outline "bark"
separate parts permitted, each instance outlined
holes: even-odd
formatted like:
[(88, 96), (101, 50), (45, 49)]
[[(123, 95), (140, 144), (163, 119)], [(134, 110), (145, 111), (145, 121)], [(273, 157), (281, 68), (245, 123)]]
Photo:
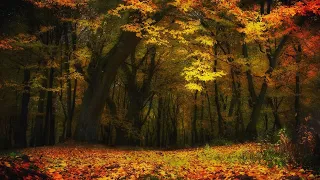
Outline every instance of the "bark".
[[(53, 92), (49, 90), (47, 94), (47, 102), (46, 109), (45, 128), (45, 137), (46, 145), (54, 145), (55, 143), (55, 119), (54, 115), (53, 98)], [(51, 67), (48, 76), (48, 81), (49, 79), (48, 88), (51, 89), (53, 88), (54, 68)]]
[(296, 75), (295, 80), (296, 78), (295, 87), (295, 128), (298, 129), (300, 125), (301, 117), (300, 97), (301, 95), (300, 78), (300, 73), (299, 66), (300, 60), (301, 62), (302, 50), (301, 45), (298, 45), (296, 61), (297, 67), (298, 65), (298, 72), (297, 70)]
[(24, 81), (23, 79), (24, 88), (22, 96), (21, 109), (20, 115), (20, 119), (17, 125), (17, 127), (15, 133), (15, 146), (18, 147), (26, 147), (27, 145), (27, 138), (26, 134), (28, 122), (28, 112), (30, 97), (30, 88), (29, 84), (30, 78), (30, 70), (28, 69), (24, 69)]
[(65, 23), (64, 26), (64, 30), (65, 52), (65, 58), (64, 56), (65, 62), (64, 60), (65, 69), (67, 80), (66, 79), (67, 87), (66, 91), (67, 97), (67, 115), (66, 138), (70, 138), (71, 137), (71, 133), (72, 115), (72, 85), (70, 77), (70, 60), (71, 56), (69, 38), (69, 29), (70, 23)]
[[(37, 114), (35, 118), (35, 130), (33, 133), (33, 137), (31, 142), (31, 146), (41, 146), (45, 145), (44, 132), (44, 114), (45, 102), (45, 98), (46, 94), (44, 90), (40, 90), (38, 106), (38, 110)], [(43, 80), (42, 85), (42, 87), (46, 88), (47, 84), (47, 80)]]
[(97, 65), (93, 64), (89, 65), (89, 70), (92, 73), (88, 87), (84, 94), (83, 101), (80, 112), (80, 116), (78, 122), (75, 134), (76, 140), (87, 141), (98, 141), (98, 128), (101, 115), (106, 99), (109, 94), (110, 88), (116, 75), (117, 71), (122, 63), (124, 62), (140, 40), (140, 38), (136, 37), (135, 33), (127, 32), (123, 32), (120, 37), (117, 43), (110, 51), (107, 56), (102, 58), (103, 64)]
[[(246, 72), (247, 81), (248, 85), (248, 89), (250, 97), (249, 98), (249, 106), (252, 107), (253, 107), (256, 101), (257, 97), (255, 90), (252, 74), (250, 69), (249, 64), (247, 66), (248, 70)], [(245, 42), (242, 46), (242, 50), (243, 56), (244, 58), (248, 58), (249, 57), (248, 54), (248, 48)]]
[(174, 104), (173, 112), (171, 120), (172, 120), (172, 125), (173, 130), (171, 134), (170, 141), (172, 145), (176, 145), (177, 144), (178, 130), (178, 126), (177, 124), (178, 120), (179, 108), (179, 104), (174, 105), (176, 104)]
[(301, 120), (301, 108), (300, 101), (301, 93), (300, 76), (300, 70), (299, 65), (301, 61), (302, 55), (302, 49), (300, 44), (299, 44), (297, 49), (296, 50), (296, 62), (298, 70), (297, 70), (295, 78), (295, 107), (294, 105), (295, 113), (295, 127), (294, 125), (295, 131), (293, 131), (293, 141), (296, 142), (297, 142), (299, 129), (300, 128)]
[(195, 94), (194, 95), (194, 106), (193, 110), (192, 125), (192, 145), (195, 145), (196, 144), (198, 139), (197, 126), (197, 119), (198, 113), (197, 98), (198, 91), (196, 90)]
[[(274, 120), (275, 128), (280, 129), (282, 128), (281, 121), (280, 123), (280, 118), (278, 112), (279, 107), (281, 103), (281, 100), (279, 104), (277, 101), (275, 101), (270, 97), (268, 97), (267, 100), (272, 110), (273, 116), (274, 116)], [(276, 100), (278, 99), (274, 99)]]
[(277, 61), (280, 55), (280, 53), (288, 39), (288, 35), (285, 35), (276, 49), (274, 53), (268, 52), (267, 54), (269, 62), (269, 69), (266, 71), (263, 83), (258, 97), (254, 106), (250, 117), (250, 121), (246, 129), (246, 139), (251, 140), (253, 140), (257, 138), (257, 123), (259, 119), (262, 107), (267, 91), (268, 87), (267, 76), (271, 76), (271, 75), (273, 71), (276, 67)]
[[(214, 80), (215, 99), (216, 106), (218, 117), (218, 135), (221, 137), (223, 137), (225, 132), (224, 131), (224, 122), (221, 110), (221, 106), (219, 100), (219, 96), (218, 85), (216, 80)], [(217, 72), (217, 58), (215, 58), (214, 61), (214, 72)], [(217, 55), (217, 47), (215, 44), (214, 49), (214, 53), (216, 57)]]
[[(84, 94), (82, 106), (80, 110), (80, 114), (75, 134), (75, 139), (83, 141), (98, 141), (98, 130), (101, 114), (105, 105), (106, 98), (109, 94), (111, 86), (114, 80), (118, 70), (128, 57), (135, 48), (141, 39), (137, 37), (135, 33), (131, 32), (122, 32), (116, 44), (108, 53), (105, 57), (97, 57), (90, 63), (88, 71), (89, 71), (89, 77), (90, 75), (88, 87)], [(153, 19), (157, 22), (162, 18), (165, 11), (163, 11), (154, 15)]]
[(214, 138), (213, 137), (214, 131), (214, 119), (212, 115), (211, 109), (211, 105), (210, 98), (208, 92), (206, 92), (207, 101), (208, 105), (208, 111), (210, 123), (210, 129), (211, 131), (209, 135), (210, 135), (210, 139)]
[(162, 119), (163, 99), (162, 97), (159, 97), (158, 102), (157, 123), (156, 128), (157, 126), (156, 134), (157, 132), (157, 146), (160, 147), (161, 147), (161, 125)]
[(273, 0), (267, 0), (267, 14), (270, 14), (271, 10), (271, 5), (272, 7)]
[(204, 104), (203, 93), (201, 93), (201, 104), (200, 117), (199, 122), (200, 126), (200, 130), (199, 135), (200, 135), (199, 140), (199, 142), (204, 143), (205, 141), (204, 130), (203, 126), (204, 118)]
[[(126, 75), (127, 81), (128, 92), (129, 102), (128, 111), (126, 119), (133, 124), (134, 131), (138, 132), (137, 133), (138, 137), (133, 137), (132, 142), (137, 142), (134, 144), (140, 144), (139, 142), (143, 136), (140, 133), (140, 131), (145, 122), (142, 116), (144, 115), (142, 113), (144, 108), (149, 100), (153, 95), (151, 91), (151, 84), (152, 80), (155, 70), (155, 61), (156, 51), (155, 47), (150, 47), (147, 51), (144, 57), (138, 62), (136, 62), (135, 53), (134, 49), (131, 55), (131, 69), (125, 64), (123, 65), (123, 69)], [(148, 70), (143, 80), (142, 85), (139, 85), (137, 81), (137, 75), (138, 69), (145, 63), (148, 69)], [(148, 64), (149, 60), (151, 62)]]
[(268, 129), (268, 116), (269, 115), (265, 114), (265, 130), (267, 133)]

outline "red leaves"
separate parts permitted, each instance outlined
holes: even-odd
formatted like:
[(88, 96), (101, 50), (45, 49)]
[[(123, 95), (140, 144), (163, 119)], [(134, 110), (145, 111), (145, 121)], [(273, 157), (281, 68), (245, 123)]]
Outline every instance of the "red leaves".
[(134, 179), (155, 177), (161, 179), (175, 179), (179, 178), (184, 179), (279, 179), (287, 177), (304, 177), (309, 179), (316, 178), (310, 171), (301, 170), (301, 168), (294, 169), (290, 168), (286, 169), (276, 168), (269, 168), (264, 165), (257, 162), (249, 161), (240, 164), (237, 159), (231, 161), (227, 159), (216, 158), (218, 155), (232, 158), (242, 152), (250, 153), (254, 154), (259, 152), (260, 146), (256, 144), (245, 144), (243, 145), (221, 146), (220, 147), (173, 151), (128, 151), (113, 149), (80, 146), (58, 147), (47, 147), (35, 148), (23, 150), (23, 154), (30, 154), (23, 160), (23, 156), (17, 157), (6, 157), (0, 161), (0, 178), (13, 177), (23, 177), (23, 179), (43, 179), (47, 177), (54, 179), (121, 179)]

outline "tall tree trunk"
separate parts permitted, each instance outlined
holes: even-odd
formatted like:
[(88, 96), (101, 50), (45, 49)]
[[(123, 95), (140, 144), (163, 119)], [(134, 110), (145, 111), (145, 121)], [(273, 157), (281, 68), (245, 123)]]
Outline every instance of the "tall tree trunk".
[(205, 141), (204, 129), (203, 125), (204, 121), (204, 97), (202, 92), (201, 94), (201, 105), (200, 116), (200, 120), (199, 125), (200, 123), (200, 129), (199, 133), (200, 137), (199, 138), (199, 142), (204, 143)]
[(72, 115), (72, 85), (70, 77), (70, 60), (71, 56), (69, 38), (69, 26), (71, 26), (71, 24), (69, 23), (65, 23), (64, 26), (64, 31), (65, 51), (65, 58), (64, 56), (65, 61), (64, 62), (66, 75), (67, 81), (67, 87), (66, 91), (67, 97), (67, 119), (66, 134), (66, 138), (70, 138), (71, 137), (71, 133)]
[(196, 90), (195, 94), (194, 95), (194, 106), (193, 110), (192, 125), (192, 145), (195, 145), (196, 144), (198, 139), (197, 126), (197, 119), (198, 113), (197, 98), (198, 91)]
[[(98, 141), (98, 130), (101, 114), (105, 105), (106, 98), (109, 94), (111, 86), (114, 80), (118, 70), (135, 48), (141, 39), (136, 36), (136, 33), (132, 32), (122, 32), (117, 42), (105, 57), (101, 57), (96, 63), (92, 63), (89, 66), (89, 71), (90, 75), (88, 87), (84, 94), (82, 106), (80, 110), (80, 114), (75, 134), (75, 138), (78, 140), (87, 141)], [(156, 22), (161, 20), (166, 10), (155, 14), (153, 18)]]
[[(216, 106), (218, 117), (218, 134), (220, 137), (224, 137), (224, 122), (222, 114), (221, 106), (219, 100), (219, 94), (218, 85), (216, 80), (214, 80), (215, 99)], [(214, 61), (214, 72), (217, 72), (217, 58), (215, 58)], [(215, 45), (214, 48), (214, 53), (216, 57), (217, 55), (217, 45)]]
[(23, 82), (24, 86), (24, 90), (22, 95), (21, 110), (20, 116), (20, 120), (17, 125), (17, 128), (15, 132), (15, 143), (16, 147), (26, 147), (27, 145), (27, 138), (26, 134), (28, 122), (28, 112), (30, 96), (30, 87), (29, 83), (30, 79), (30, 70), (28, 69), (24, 69), (24, 78)]
[(140, 38), (136, 37), (135, 33), (129, 32), (123, 32), (120, 37), (116, 45), (111, 49), (106, 57), (102, 58), (103, 64), (97, 66), (103, 70), (94, 70), (95, 66), (89, 67), (92, 73), (88, 87), (84, 94), (83, 101), (77, 126), (75, 136), (77, 140), (88, 141), (98, 141), (98, 129), (100, 121), (101, 113), (102, 113), (106, 98), (109, 94), (110, 88), (116, 75), (117, 71), (122, 63), (126, 60), (129, 55), (136, 46), (140, 40)]
[(299, 44), (297, 49), (296, 50), (296, 58), (297, 70), (295, 78), (295, 107), (294, 105), (295, 113), (295, 127), (294, 125), (295, 130), (293, 136), (293, 140), (296, 141), (297, 141), (298, 132), (300, 127), (301, 121), (301, 110), (300, 99), (301, 95), (300, 74), (300, 69), (299, 65), (301, 61), (302, 57), (302, 51), (301, 44)]
[(265, 130), (267, 133), (268, 129), (268, 116), (266, 112), (265, 114)]
[[(37, 114), (35, 118), (35, 130), (33, 133), (33, 139), (31, 145), (32, 146), (41, 146), (45, 145), (44, 130), (44, 115), (45, 101), (45, 97), (46, 95), (45, 90), (40, 90), (38, 106), (38, 110)], [(47, 80), (43, 80), (42, 85), (42, 87), (46, 88), (47, 84)]]
[(236, 81), (236, 73), (239, 73), (233, 68), (231, 68), (231, 73), (232, 81), (233, 91), (235, 98), (235, 103), (237, 108), (236, 111), (236, 115), (235, 134), (237, 139), (241, 139), (243, 137), (240, 137), (240, 125), (241, 127), (241, 133), (244, 130), (243, 125), (242, 107), (241, 100), (241, 95), (240, 82)]
[(161, 123), (162, 119), (163, 103), (163, 99), (164, 98), (160, 97), (158, 99), (158, 110), (157, 115), (158, 113), (157, 118), (157, 126), (156, 124), (157, 130), (156, 129), (157, 133), (156, 131), (157, 134), (157, 146), (160, 147), (161, 147)]
[(211, 109), (211, 105), (210, 98), (208, 92), (206, 92), (207, 101), (208, 105), (208, 111), (210, 123), (210, 130), (211, 132), (209, 133), (210, 137), (210, 139), (212, 139), (214, 134), (214, 119), (212, 115)]
[(302, 54), (302, 49), (300, 43), (298, 46), (297, 52), (296, 63), (298, 67), (298, 71), (297, 69), (295, 80), (296, 78), (295, 89), (295, 122), (295, 128), (298, 129), (300, 125), (301, 118), (300, 101), (301, 92), (300, 81), (300, 75), (299, 64), (301, 60)]
[[(248, 85), (248, 89), (250, 97), (249, 98), (249, 106), (252, 107), (253, 107), (256, 102), (257, 96), (255, 90), (252, 74), (251, 69), (250, 71), (249, 62), (247, 65), (248, 70), (246, 72), (247, 81)], [(248, 59), (249, 55), (248, 54), (248, 48), (245, 42), (242, 46), (242, 53), (244, 58), (247, 59)]]
[[(155, 69), (155, 61), (156, 51), (155, 47), (150, 47), (147, 51), (144, 57), (138, 62), (135, 57), (135, 51), (134, 49), (131, 55), (131, 69), (125, 64), (122, 66), (127, 78), (128, 96), (129, 97), (128, 112), (126, 116), (126, 119), (133, 124), (134, 132), (135, 130), (138, 137), (133, 137), (131, 142), (135, 142), (135, 144), (140, 144), (139, 142), (143, 136), (139, 133), (145, 121), (143, 121), (142, 117), (142, 113), (145, 106), (148, 101), (152, 95), (151, 88), (151, 84), (153, 76)], [(144, 64), (148, 66), (148, 70), (144, 78), (141, 87), (137, 80), (137, 75), (138, 69)], [(149, 60), (151, 62), (148, 64)]]
[[(172, 122), (173, 130), (171, 134), (170, 140), (171, 144), (170, 142), (171, 145), (175, 145), (177, 144), (178, 130), (178, 122), (177, 124), (178, 120), (179, 108), (179, 104), (175, 104), (174, 102), (173, 107), (173, 113), (171, 118)], [(176, 103), (178, 103), (177, 101)]]
[[(47, 102), (46, 109), (45, 128), (45, 136), (46, 144), (49, 145), (54, 145), (55, 143), (55, 121), (53, 103), (53, 91), (49, 90), (47, 94)], [(48, 77), (49, 82), (48, 84), (48, 88), (51, 89), (53, 88), (54, 72), (54, 68), (52, 67), (51, 66)]]
[(259, 119), (263, 103), (267, 92), (268, 86), (267, 77), (271, 75), (277, 64), (277, 61), (284, 46), (288, 39), (288, 35), (285, 35), (280, 42), (278, 46), (275, 51), (271, 54), (271, 50), (268, 50), (267, 55), (269, 62), (269, 69), (266, 71), (260, 92), (252, 111), (249, 124), (247, 125), (246, 132), (246, 139), (251, 140), (253, 140), (257, 138), (257, 123)]

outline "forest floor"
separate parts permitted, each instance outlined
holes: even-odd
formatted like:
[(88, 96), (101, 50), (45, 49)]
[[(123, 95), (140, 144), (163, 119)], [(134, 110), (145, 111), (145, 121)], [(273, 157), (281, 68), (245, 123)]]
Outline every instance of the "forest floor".
[(219, 146), (166, 151), (154, 150), (124, 149), (110, 148), (101, 145), (65, 144), (49, 147), (28, 148), (7, 153), (0, 155), (0, 179), (249, 179), (316, 179), (320, 178), (312, 172), (298, 167), (293, 168), (274, 153), (265, 153), (264, 145), (253, 143), (235, 145)]

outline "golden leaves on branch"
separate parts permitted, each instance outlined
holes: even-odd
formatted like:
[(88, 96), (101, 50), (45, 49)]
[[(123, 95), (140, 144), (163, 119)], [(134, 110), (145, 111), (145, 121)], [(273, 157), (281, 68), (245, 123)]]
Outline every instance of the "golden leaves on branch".
[(150, 14), (155, 13), (157, 10), (157, 6), (150, 0), (143, 1), (137, 0), (126, 0), (124, 1), (124, 5), (122, 4), (120, 4), (117, 8), (108, 11), (109, 14), (121, 17), (121, 13), (125, 11), (138, 11), (145, 17), (146, 17)]
[(5, 38), (0, 40), (0, 50), (23, 50), (23, 47), (29, 45), (37, 40), (36, 36), (27, 34), (21, 34), (23, 33), (17, 35), (17, 36)]
[(226, 75), (223, 71), (215, 72), (213, 72), (212, 61), (213, 57), (211, 57), (209, 53), (202, 52), (197, 50), (193, 53), (187, 57), (193, 59), (193, 61), (189, 67), (185, 67), (182, 74), (185, 78), (185, 79), (188, 83), (186, 84), (186, 88), (190, 90), (196, 90), (201, 91), (203, 88), (201, 84), (199, 84), (199, 82), (203, 82), (212, 81), (219, 77)]
[(67, 7), (74, 9), (80, 6), (87, 5), (88, 0), (27, 0), (32, 3), (36, 6), (40, 8), (52, 8), (56, 6)]
[(200, 2), (197, 0), (175, 0), (172, 2), (168, 4), (171, 5), (175, 7), (180, 10), (180, 11), (185, 12), (191, 11), (194, 7), (199, 5)]

